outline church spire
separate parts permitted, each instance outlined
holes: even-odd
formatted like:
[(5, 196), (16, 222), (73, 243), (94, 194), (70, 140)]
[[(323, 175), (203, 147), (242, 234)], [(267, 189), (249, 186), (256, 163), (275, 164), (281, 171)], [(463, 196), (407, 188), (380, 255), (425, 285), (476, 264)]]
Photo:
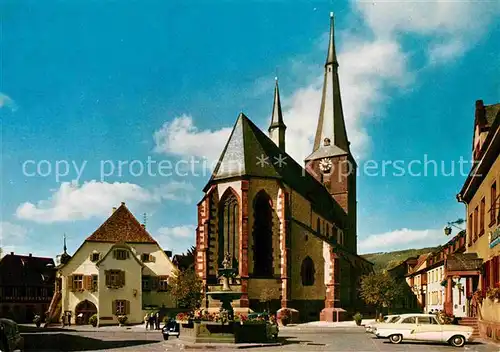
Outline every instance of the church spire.
[(330, 15), (330, 37), (326, 63), (325, 66), (324, 79), (320, 111), (313, 149), (313, 155), (319, 149), (324, 147), (329, 150), (321, 153), (322, 155), (329, 154), (332, 156), (350, 153), (349, 143), (345, 126), (340, 91), (338, 73), (338, 63), (336, 55), (334, 37), (334, 21), (333, 12)]
[(271, 122), (269, 129), (269, 136), (275, 143), (280, 149), (285, 150), (285, 134), (286, 126), (283, 121), (278, 82), (278, 77), (275, 78), (276, 84), (275, 82), (274, 98)]
[(66, 239), (66, 235), (64, 232), (63, 239), (63, 253), (66, 254), (67, 252)]
[(332, 11), (330, 14), (330, 28), (329, 41), (328, 52), (327, 56), (326, 63), (325, 65), (332, 64), (338, 65), (335, 48), (334, 33), (334, 15)]

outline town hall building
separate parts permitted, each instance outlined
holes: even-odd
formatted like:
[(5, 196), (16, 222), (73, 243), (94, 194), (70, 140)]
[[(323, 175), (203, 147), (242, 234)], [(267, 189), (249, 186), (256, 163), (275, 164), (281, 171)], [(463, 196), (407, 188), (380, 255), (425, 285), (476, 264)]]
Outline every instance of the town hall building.
[[(237, 275), (233, 282), (233, 290), (243, 293), (240, 300), (232, 302), (236, 312), (262, 311), (261, 301), (268, 300), (272, 311), (282, 308), (291, 309), (302, 321), (313, 320), (334, 321), (344, 312), (353, 313), (361, 306), (357, 290), (362, 275), (372, 272), (372, 263), (357, 255), (356, 208), (356, 163), (351, 152), (343, 114), (334, 39), (334, 20), (331, 14), (330, 33), (320, 111), (312, 153), (306, 158), (304, 167), (295, 162), (286, 152), (286, 117), (282, 113), (278, 84), (276, 81), (271, 121), (267, 135), (242, 113), (238, 117), (211, 177), (204, 189), (205, 195), (198, 204), (198, 223), (196, 237), (196, 271), (203, 281), (205, 291), (219, 291), (218, 270), (228, 252), (232, 267), (237, 269)], [(207, 298), (202, 304), (209, 310), (218, 310), (220, 303)]]

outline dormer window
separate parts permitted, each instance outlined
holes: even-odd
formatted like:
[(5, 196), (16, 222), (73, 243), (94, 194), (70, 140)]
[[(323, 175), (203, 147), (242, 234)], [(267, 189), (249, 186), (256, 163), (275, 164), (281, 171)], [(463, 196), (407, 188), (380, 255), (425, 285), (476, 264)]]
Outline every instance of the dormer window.
[(144, 262), (154, 262), (155, 260), (154, 256), (148, 253), (142, 253), (141, 256), (141, 261)]
[(98, 252), (94, 252), (90, 254), (90, 259), (92, 262), (96, 262), (99, 261), (100, 257), (100, 253)]

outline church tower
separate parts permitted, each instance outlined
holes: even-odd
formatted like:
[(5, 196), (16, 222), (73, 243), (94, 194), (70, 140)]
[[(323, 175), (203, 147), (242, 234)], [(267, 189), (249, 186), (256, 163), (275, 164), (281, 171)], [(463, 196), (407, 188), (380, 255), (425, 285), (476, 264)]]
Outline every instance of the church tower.
[(338, 64), (335, 47), (334, 34), (334, 20), (333, 13), (330, 13), (330, 26), (329, 43), (326, 61), (324, 68), (324, 79), (319, 117), (314, 141), (313, 152), (305, 161), (308, 172), (324, 185), (332, 196), (348, 215), (348, 228), (344, 229), (347, 234), (345, 241), (345, 247), (353, 253), (357, 253), (356, 240), (356, 164), (350, 150), (350, 143), (347, 136), (342, 106), (338, 73)]
[(277, 76), (275, 86), (273, 107), (271, 121), (271, 123), (268, 130), (270, 139), (283, 151), (285, 151), (285, 136), (286, 126), (283, 121), (282, 111)]

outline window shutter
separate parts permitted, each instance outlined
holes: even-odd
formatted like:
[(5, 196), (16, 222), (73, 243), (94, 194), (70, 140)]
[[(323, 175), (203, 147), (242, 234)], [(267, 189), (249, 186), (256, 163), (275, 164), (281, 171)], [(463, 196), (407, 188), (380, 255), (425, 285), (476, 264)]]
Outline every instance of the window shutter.
[(129, 259), (130, 257), (130, 253), (127, 249), (126, 251), (126, 258)]
[(126, 315), (130, 314), (130, 303), (127, 299), (125, 302), (125, 314), (128, 314)]
[(106, 286), (111, 286), (111, 281), (110, 274), (109, 270), (105, 270), (105, 282)]
[(84, 275), (82, 277), (82, 289), (85, 290), (89, 290), (88, 286), (88, 282), (87, 280), (88, 276)]
[(75, 290), (74, 289), (73, 284), (73, 276), (71, 275), (67, 277), (67, 288), (71, 291)]
[(93, 261), (93, 253), (90, 253), (89, 258), (90, 261)]
[(156, 276), (151, 276), (151, 289), (154, 290), (158, 290), (158, 277)]
[(115, 250), (113, 250), (113, 258), (116, 259), (117, 257), (117, 251)]
[(123, 286), (121, 287), (125, 286), (125, 271), (120, 271), (120, 286)]
[(114, 299), (112, 302), (112, 313), (114, 316), (117, 312), (117, 307), (116, 302)]
[(149, 261), (151, 262), (155, 262), (155, 257), (154, 256), (150, 254), (149, 257)]
[(89, 291), (92, 291), (93, 281), (93, 275), (89, 275), (88, 277), (87, 275), (87, 286)]

